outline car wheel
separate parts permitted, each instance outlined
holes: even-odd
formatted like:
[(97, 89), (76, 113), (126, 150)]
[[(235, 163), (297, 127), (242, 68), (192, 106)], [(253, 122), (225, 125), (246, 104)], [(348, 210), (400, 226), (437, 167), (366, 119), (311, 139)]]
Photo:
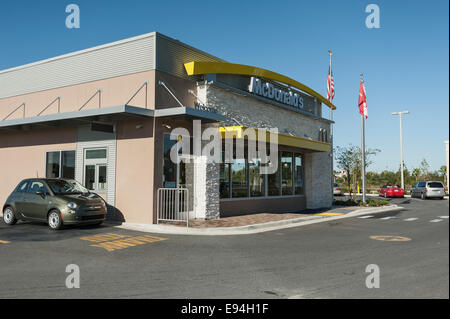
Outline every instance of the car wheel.
[(424, 200), (426, 199), (426, 197), (424, 193), (421, 194), (421, 199)]
[(13, 208), (11, 207), (6, 207), (3, 212), (3, 216), (4, 222), (8, 225), (12, 225), (16, 224), (17, 220), (15, 217)]
[(60, 213), (56, 210), (53, 210), (49, 213), (48, 218), (48, 223), (49, 227), (53, 230), (58, 230), (62, 228), (63, 224)]

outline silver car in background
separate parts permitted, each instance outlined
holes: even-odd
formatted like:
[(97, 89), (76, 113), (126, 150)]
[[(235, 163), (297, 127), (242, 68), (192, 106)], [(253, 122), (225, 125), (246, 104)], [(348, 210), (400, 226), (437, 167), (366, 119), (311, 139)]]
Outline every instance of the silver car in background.
[(342, 188), (336, 183), (334, 183), (333, 188), (333, 195), (337, 196), (341, 196), (344, 195)]
[(419, 197), (423, 199), (424, 200), (428, 198), (438, 198), (443, 199), (445, 195), (445, 191), (442, 182), (436, 181), (421, 181), (417, 183), (411, 188), (411, 197)]

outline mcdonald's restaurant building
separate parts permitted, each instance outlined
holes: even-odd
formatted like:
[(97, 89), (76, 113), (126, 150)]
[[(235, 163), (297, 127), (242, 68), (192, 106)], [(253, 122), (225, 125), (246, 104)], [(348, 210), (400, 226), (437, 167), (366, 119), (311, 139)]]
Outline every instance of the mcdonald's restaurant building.
[[(168, 189), (187, 189), (189, 217), (210, 219), (243, 214), (267, 212), (297, 212), (312, 208), (330, 207), (332, 203), (331, 121), (323, 117), (321, 113), (336, 108), (322, 96), (308, 86), (286, 76), (257, 67), (231, 63), (156, 32), (0, 71), (0, 201), (2, 206), (15, 186), (24, 178), (42, 177), (75, 179), (104, 198), (108, 205), (108, 218), (135, 223), (156, 223), (162, 206), (160, 194)], [(212, 127), (220, 131), (220, 137), (231, 130), (238, 140), (246, 128), (278, 128), (278, 170), (272, 174), (261, 174), (261, 159), (249, 157), (247, 152), (228, 163), (211, 163), (201, 155), (190, 163), (170, 161), (170, 149), (176, 141), (169, 138), (171, 130), (182, 127), (193, 134), (194, 120), (201, 120), (201, 130)]]

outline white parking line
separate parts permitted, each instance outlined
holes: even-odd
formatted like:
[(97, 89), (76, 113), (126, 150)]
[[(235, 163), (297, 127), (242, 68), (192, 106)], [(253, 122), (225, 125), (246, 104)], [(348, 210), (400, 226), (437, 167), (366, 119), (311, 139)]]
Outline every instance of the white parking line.
[(404, 219), (404, 221), (413, 221), (419, 219), (417, 218), (406, 218), (408, 219)]
[(448, 216), (439, 216), (439, 218), (447, 219), (450, 217)]
[(443, 220), (444, 219), (432, 219), (434, 220), (430, 220), (430, 222), (439, 222)]
[(379, 219), (383, 220), (395, 219), (396, 217), (393, 216), (390, 216), (381, 218)]
[(369, 218), (373, 217), (373, 215), (372, 215), (365, 215), (367, 216), (363, 216), (357, 217), (362, 219)]

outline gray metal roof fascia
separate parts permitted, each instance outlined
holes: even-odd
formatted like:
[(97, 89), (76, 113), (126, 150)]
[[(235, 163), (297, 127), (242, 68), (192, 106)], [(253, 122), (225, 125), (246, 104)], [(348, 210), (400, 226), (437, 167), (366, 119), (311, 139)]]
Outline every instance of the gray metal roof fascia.
[(220, 114), (210, 112), (203, 110), (199, 110), (194, 108), (186, 107), (173, 107), (169, 108), (157, 109), (156, 108), (154, 117), (163, 117), (184, 115), (201, 118), (218, 121), (226, 121), (227, 119), (226, 117)]
[(0, 70), (0, 74), (10, 72), (40, 64), (44, 64), (55, 60), (62, 59), (73, 56), (82, 54), (93, 51), (99, 50), (105, 48), (114, 46), (129, 42), (132, 42), (144, 38), (149, 37), (156, 36), (156, 32), (152, 32), (133, 37), (120, 40), (89, 48), (72, 52), (42, 60), (37, 61), (30, 63), (2, 70)]
[(213, 58), (221, 60), (227, 62), (222, 59), (204, 51), (198, 49), (180, 41), (155, 31), (153, 32), (147, 33), (129, 38), (124, 39), (104, 44), (81, 50), (76, 51), (61, 55), (42, 60), (37, 61), (30, 63), (13, 67), (8, 69), (0, 70), (0, 74), (10, 72), (40, 64), (44, 64), (55, 60), (62, 59), (73, 56), (82, 54), (93, 51), (99, 50), (105, 48), (114, 46), (129, 42), (131, 42), (148, 37), (152, 37), (152, 36), (164, 38), (178, 44), (194, 50), (209, 56)]
[(142, 116), (153, 117), (154, 115), (154, 110), (137, 107), (126, 105), (122, 105), (120, 106), (116, 106), (94, 109), (90, 109), (81, 111), (77, 111), (60, 113), (25, 118), (0, 121), (0, 128), (3, 127), (18, 125), (34, 124), (53, 121), (64, 120), (76, 119), (94, 116), (117, 114), (125, 113)]
[(157, 38), (158, 37), (166, 39), (172, 42), (185, 47), (206, 55), (212, 58), (222, 60), (220, 61), (226, 62), (228, 62), (227, 61), (220, 58), (209, 53), (194, 47), (183, 42), (179, 40), (168, 36), (158, 32), (154, 32)]

